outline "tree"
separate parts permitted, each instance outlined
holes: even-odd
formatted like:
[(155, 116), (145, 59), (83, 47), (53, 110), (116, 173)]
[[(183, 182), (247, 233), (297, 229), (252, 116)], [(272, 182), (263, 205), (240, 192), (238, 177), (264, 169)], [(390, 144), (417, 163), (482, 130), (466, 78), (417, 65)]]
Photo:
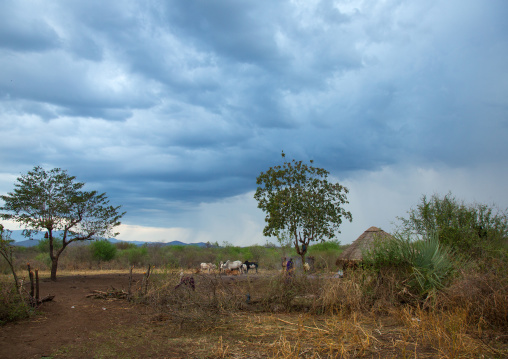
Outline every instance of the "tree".
[[(119, 233), (113, 233), (113, 229), (120, 224), (120, 219), (125, 213), (119, 213), (120, 206), (114, 207), (109, 205), (109, 201), (104, 192), (100, 194), (96, 191), (82, 191), (85, 183), (75, 181), (75, 176), (68, 175), (67, 171), (57, 168), (47, 171), (38, 166), (26, 174), (18, 177), (14, 191), (0, 197), (5, 203), (0, 209), (5, 212), (0, 213), (1, 218), (17, 222), (25, 228), (24, 235), (31, 238), (33, 233), (45, 230), (49, 243), (49, 253), (51, 261), (51, 279), (55, 282), (59, 257), (68, 245), (72, 242), (107, 238), (115, 236)], [(56, 238), (54, 237), (57, 231), (61, 232), (60, 237), (62, 245), (59, 249), (55, 247)]]
[[(305, 256), (310, 242), (334, 238), (336, 230), (340, 233), (339, 228), (344, 218), (352, 222), (352, 216), (350, 212), (345, 210), (343, 206), (348, 203), (347, 198), (348, 189), (338, 183), (328, 182), (329, 171), (312, 166), (313, 161), (308, 165), (294, 159), (290, 162), (286, 162), (282, 165), (271, 167), (266, 172), (262, 172), (257, 178), (258, 187), (253, 197), (258, 201), (258, 207), (267, 213), (265, 220), (267, 224), (262, 232), (266, 236), (277, 236), (277, 238), (285, 238), (289, 236), (297, 252), (302, 258), (302, 264), (305, 263)], [(284, 151), (281, 156), (285, 158)]]
[(499, 248), (508, 236), (508, 216), (506, 211), (501, 211), (494, 207), (483, 204), (467, 204), (457, 199), (449, 192), (444, 198), (435, 194), (429, 198), (422, 196), (420, 203), (408, 212), (409, 218), (397, 217), (400, 222), (399, 231), (413, 233), (421, 237), (428, 237), (436, 233), (440, 243), (452, 248), (456, 251), (474, 257), (490, 256), (491, 250)]

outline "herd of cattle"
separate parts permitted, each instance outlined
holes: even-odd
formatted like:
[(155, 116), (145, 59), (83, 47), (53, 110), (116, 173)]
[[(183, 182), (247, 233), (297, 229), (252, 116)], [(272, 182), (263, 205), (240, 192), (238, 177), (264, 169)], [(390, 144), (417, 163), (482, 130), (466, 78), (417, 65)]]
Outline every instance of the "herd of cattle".
[[(219, 272), (226, 274), (239, 274), (248, 273), (250, 269), (255, 269), (256, 273), (258, 272), (258, 264), (255, 262), (246, 261), (242, 263), (240, 260), (235, 261), (231, 261), (229, 260), (225, 262), (221, 261), (219, 265)], [(210, 273), (216, 270), (217, 266), (212, 263), (201, 263), (200, 267), (200, 271)]]

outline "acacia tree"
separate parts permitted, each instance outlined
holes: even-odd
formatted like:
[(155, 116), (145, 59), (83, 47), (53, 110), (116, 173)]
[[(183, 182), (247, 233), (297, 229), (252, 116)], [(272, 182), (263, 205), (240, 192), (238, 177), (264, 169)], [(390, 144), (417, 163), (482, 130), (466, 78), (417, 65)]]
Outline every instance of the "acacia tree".
[[(279, 236), (283, 233), (288, 233), (297, 253), (302, 257), (302, 264), (305, 264), (305, 256), (310, 242), (334, 238), (336, 232), (340, 233), (339, 228), (344, 218), (352, 222), (352, 216), (350, 212), (345, 210), (343, 206), (348, 203), (347, 198), (348, 189), (338, 183), (328, 182), (329, 171), (312, 166), (312, 159), (309, 165), (294, 159), (290, 162), (286, 162), (282, 165), (271, 167), (266, 172), (262, 172), (257, 178), (258, 187), (253, 197), (258, 201), (258, 206), (267, 214), (265, 218), (266, 225), (263, 231), (264, 236)], [(281, 156), (285, 158), (284, 151)]]
[[(114, 237), (119, 233), (113, 233), (114, 227), (120, 225), (120, 219), (125, 213), (119, 213), (120, 206), (114, 207), (109, 205), (109, 201), (104, 192), (100, 194), (96, 191), (82, 191), (85, 183), (75, 181), (75, 176), (68, 175), (67, 171), (57, 168), (47, 171), (38, 166), (26, 174), (18, 177), (14, 191), (0, 197), (5, 203), (0, 209), (5, 212), (0, 213), (1, 218), (14, 221), (25, 227), (24, 235), (30, 237), (40, 231), (46, 231), (49, 243), (49, 253), (51, 260), (51, 279), (55, 282), (59, 257), (68, 245), (73, 242)], [(61, 232), (60, 237), (63, 245), (59, 248), (55, 247), (56, 231)]]

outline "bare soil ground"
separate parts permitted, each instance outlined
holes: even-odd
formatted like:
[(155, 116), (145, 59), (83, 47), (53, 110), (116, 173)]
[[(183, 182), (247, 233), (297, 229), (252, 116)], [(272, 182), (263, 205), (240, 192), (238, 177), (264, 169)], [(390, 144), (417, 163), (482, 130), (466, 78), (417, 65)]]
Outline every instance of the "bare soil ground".
[[(32, 318), (0, 326), (0, 359), (71, 358), (214, 358), (222, 357), (253, 358), (266, 357), (266, 352), (260, 348), (266, 343), (277, 340), (278, 332), (264, 333), (255, 328), (265, 326), (265, 321), (249, 313), (232, 314), (228, 325), (223, 322), (212, 325), (209, 329), (196, 331), (190, 326), (181, 327), (155, 313), (153, 308), (143, 304), (130, 302), (124, 299), (98, 299), (86, 296), (95, 291), (127, 290), (129, 283), (129, 273), (116, 273), (98, 274), (93, 273), (78, 275), (59, 275), (57, 283), (43, 278), (40, 284), (41, 298), (51, 294), (55, 296), (52, 301), (43, 303)], [(133, 288), (139, 288), (144, 274), (133, 274)], [(246, 278), (232, 277), (222, 277), (226, 284), (246, 280)], [(237, 329), (248, 326), (254, 333), (241, 332)]]
[[(147, 312), (143, 306), (132, 304), (125, 300), (101, 300), (85, 297), (94, 290), (106, 291), (113, 287), (117, 289), (128, 288), (128, 274), (102, 274), (100, 275), (85, 275), (59, 276), (58, 281), (54, 283), (48, 279), (41, 280), (40, 287), (41, 297), (48, 295), (55, 295), (54, 299), (41, 305), (36, 315), (29, 319), (0, 327), (0, 358), (10, 359), (21, 358), (35, 358), (52, 357), (57, 350), (63, 347), (86, 343), (93, 347), (96, 333), (125, 325), (133, 326), (146, 320)], [(136, 274), (135, 278), (139, 280), (141, 276)]]

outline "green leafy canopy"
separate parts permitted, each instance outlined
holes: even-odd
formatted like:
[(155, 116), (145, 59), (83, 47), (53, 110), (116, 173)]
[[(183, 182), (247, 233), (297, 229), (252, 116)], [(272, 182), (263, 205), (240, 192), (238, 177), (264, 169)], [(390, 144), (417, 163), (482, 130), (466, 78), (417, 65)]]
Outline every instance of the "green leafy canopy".
[[(299, 254), (304, 255), (310, 242), (319, 240), (332, 239), (338, 231), (343, 219), (352, 221), (352, 214), (343, 208), (348, 203), (347, 198), (348, 189), (338, 183), (328, 181), (329, 172), (322, 168), (314, 167), (311, 160), (309, 164), (294, 160), (269, 168), (266, 172), (262, 172), (257, 178), (258, 187), (254, 196), (258, 203), (258, 207), (266, 213), (265, 221), (266, 225), (263, 232), (265, 236), (272, 236), (281, 237), (281, 233), (288, 233)], [(282, 153), (283, 159), (286, 154)]]
[[(0, 217), (6, 220), (11, 220), (26, 228), (25, 235), (30, 237), (33, 232), (47, 231), (49, 246), (49, 254), (52, 261), (52, 279), (56, 281), (56, 268), (59, 256), (69, 243), (75, 241), (92, 240), (113, 237), (119, 233), (113, 233), (114, 228), (120, 224), (120, 219), (125, 213), (119, 213), (120, 206), (115, 207), (110, 205), (106, 194), (95, 191), (83, 191), (84, 183), (75, 181), (75, 177), (68, 175), (66, 171), (56, 167), (48, 171), (38, 166), (26, 174), (19, 177), (12, 192), (0, 196), (4, 203), (0, 210)], [(53, 231), (62, 231), (60, 237), (62, 241), (61, 248), (56, 248), (53, 235)]]

